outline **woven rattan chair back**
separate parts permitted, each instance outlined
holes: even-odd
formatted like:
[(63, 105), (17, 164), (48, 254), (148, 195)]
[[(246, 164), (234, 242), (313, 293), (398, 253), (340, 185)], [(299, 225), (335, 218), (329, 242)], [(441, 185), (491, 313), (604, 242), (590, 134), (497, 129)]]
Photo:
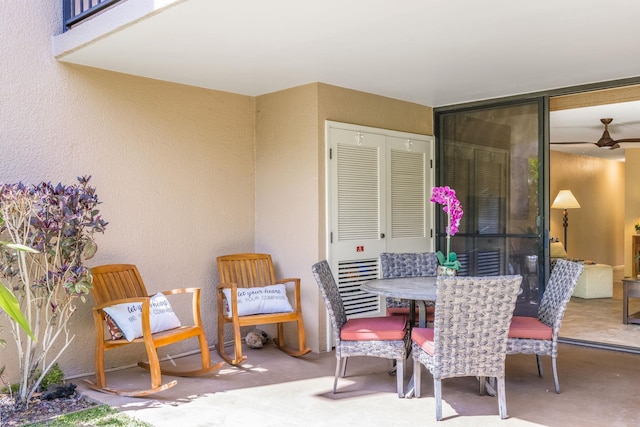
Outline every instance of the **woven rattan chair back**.
[(318, 284), (322, 296), (325, 302), (331, 323), (333, 335), (337, 351), (339, 351), (340, 345), (340, 332), (342, 328), (347, 321), (346, 311), (336, 283), (329, 265), (325, 260), (313, 265), (312, 270)]
[(433, 376), (440, 378), (445, 378), (471, 375), (489, 377), (504, 375), (504, 365), (508, 332), (520, 284), (522, 280), (521, 276), (461, 277), (439, 277), (436, 304), (436, 316), (434, 322), (434, 339), (435, 347)]
[[(421, 277), (426, 276), (436, 276), (437, 272), (438, 262), (437, 256), (434, 252), (412, 253), (390, 253), (384, 252), (380, 254), (381, 264), (381, 272), (383, 278)], [(410, 304), (409, 301), (397, 298), (386, 297), (386, 308), (409, 308)]]
[(569, 301), (584, 267), (581, 263), (560, 259), (556, 263), (546, 287), (538, 309), (538, 319), (547, 325), (552, 327), (555, 333), (559, 333), (560, 326)]
[(481, 393), (484, 392), (485, 377), (496, 377), (500, 417), (506, 419), (506, 401), (504, 387), (505, 365), (508, 332), (522, 278), (518, 276), (469, 277), (439, 277), (433, 333), (433, 353), (426, 352), (416, 341), (416, 337), (426, 329), (414, 328), (412, 350), (414, 362), (414, 378), (416, 397), (420, 396), (420, 369), (422, 364), (428, 368), (434, 378), (434, 394), (436, 402), (436, 417), (439, 421), (442, 417), (441, 398), (441, 380), (446, 378), (470, 376), (480, 377)]
[(381, 262), (382, 278), (418, 277), (423, 276), (435, 276), (437, 272), (438, 260), (435, 252), (413, 253), (388, 253), (384, 252), (380, 254)]

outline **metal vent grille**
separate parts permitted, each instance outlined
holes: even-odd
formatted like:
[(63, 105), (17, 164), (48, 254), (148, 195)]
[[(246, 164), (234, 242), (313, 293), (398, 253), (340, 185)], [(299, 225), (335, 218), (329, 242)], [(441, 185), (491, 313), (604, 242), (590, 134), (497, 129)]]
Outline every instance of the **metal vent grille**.
[(379, 273), (378, 258), (374, 259), (368, 259), (348, 261), (340, 261), (338, 264), (338, 286), (343, 302), (347, 316), (355, 315), (380, 311), (380, 298), (376, 295), (368, 293), (362, 291), (360, 287), (362, 283), (371, 280), (378, 278)]

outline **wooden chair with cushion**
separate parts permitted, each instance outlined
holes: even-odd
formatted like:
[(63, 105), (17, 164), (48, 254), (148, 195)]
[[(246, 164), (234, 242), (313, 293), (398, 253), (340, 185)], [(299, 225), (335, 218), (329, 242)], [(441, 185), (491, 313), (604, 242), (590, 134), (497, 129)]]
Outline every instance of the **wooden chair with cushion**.
[[(435, 252), (411, 253), (388, 253), (384, 252), (380, 254), (382, 278), (391, 278), (435, 276), (437, 275), (438, 260)], [(386, 299), (387, 315), (403, 315), (409, 319), (411, 301), (388, 297)], [(434, 307), (432, 303), (428, 303), (425, 310), (426, 316), (425, 322), (433, 322), (434, 316)], [(426, 304), (420, 300), (419, 304)]]
[[(276, 280), (272, 259), (270, 254), (248, 253), (219, 256), (217, 262), (220, 283), (217, 289), (218, 333), (218, 343), (216, 347), (219, 354), (228, 364), (237, 365), (243, 362), (246, 358), (242, 353), (242, 341), (241, 328), (245, 326), (269, 324), (277, 324), (277, 335), (273, 340), (277, 347), (287, 354), (296, 357), (309, 353), (311, 349), (307, 347), (301, 305), (300, 278), (288, 278)], [(285, 345), (284, 336), (284, 325), (288, 322), (297, 322), (298, 348), (296, 349)], [(233, 357), (226, 354), (224, 344), (225, 340), (224, 326), (229, 323), (233, 326), (234, 353)], [(287, 294), (286, 283), (293, 289), (293, 306)]]
[(512, 320), (507, 347), (507, 354), (535, 354), (538, 368), (538, 374), (542, 378), (542, 368), (540, 355), (551, 356), (556, 393), (560, 393), (556, 361), (558, 353), (558, 337), (565, 310), (584, 267), (581, 263), (566, 260), (558, 258), (553, 269), (538, 309), (538, 318), (519, 316), (514, 316)]
[[(91, 268), (93, 279), (92, 292), (96, 305), (92, 308), (96, 332), (95, 366), (96, 382), (86, 381), (90, 387), (98, 391), (133, 397), (142, 396), (161, 391), (176, 385), (176, 380), (163, 384), (161, 374), (173, 376), (193, 376), (210, 372), (223, 367), (224, 361), (211, 366), (208, 344), (200, 315), (200, 288), (188, 288), (169, 290), (150, 296), (135, 265), (125, 264), (113, 264)], [(139, 362), (138, 365), (150, 371), (152, 388), (140, 390), (124, 390), (108, 388), (104, 370), (104, 353), (109, 350), (135, 343), (144, 344), (149, 362)], [(156, 348), (185, 340), (190, 338), (197, 338), (200, 346), (201, 368), (196, 370), (188, 371), (161, 369)], [(175, 315), (166, 296), (186, 293), (192, 293), (193, 325), (183, 326)], [(105, 325), (110, 335), (105, 334)]]
[(390, 316), (355, 318), (347, 320), (345, 309), (337, 286), (327, 261), (323, 260), (312, 266), (312, 271), (325, 301), (333, 329), (336, 359), (336, 367), (333, 388), (333, 393), (336, 393), (338, 377), (345, 375), (347, 358), (353, 356), (370, 356), (390, 359), (396, 362), (397, 393), (399, 397), (404, 397), (404, 361), (407, 355), (407, 347), (408, 335), (406, 327), (408, 322), (404, 316)]
[(505, 365), (508, 331), (523, 276), (489, 276), (487, 277), (439, 277), (438, 282), (434, 328), (413, 328), (411, 333), (414, 364), (414, 383), (416, 397), (420, 397), (420, 384), (421, 366), (424, 364), (432, 374), (434, 382), (434, 395), (436, 406), (436, 420), (442, 420), (442, 379), (456, 377), (475, 376), (479, 377), (480, 393), (484, 394), (486, 383), (485, 378), (496, 378), (499, 413), (501, 418), (507, 418), (505, 387)]

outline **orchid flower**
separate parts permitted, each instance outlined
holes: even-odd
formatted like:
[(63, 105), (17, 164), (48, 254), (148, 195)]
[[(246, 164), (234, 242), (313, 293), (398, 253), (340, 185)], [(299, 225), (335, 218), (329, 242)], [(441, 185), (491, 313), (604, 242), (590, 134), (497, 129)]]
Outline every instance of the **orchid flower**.
[(450, 238), (459, 231), (460, 221), (463, 214), (463, 210), (460, 202), (456, 197), (456, 192), (448, 186), (433, 187), (431, 201), (443, 205), (443, 211), (447, 214), (446, 237), (447, 254), (445, 258), (441, 251), (436, 252), (441, 265), (457, 270), (461, 267), (461, 263), (457, 259), (455, 252), (450, 252)]

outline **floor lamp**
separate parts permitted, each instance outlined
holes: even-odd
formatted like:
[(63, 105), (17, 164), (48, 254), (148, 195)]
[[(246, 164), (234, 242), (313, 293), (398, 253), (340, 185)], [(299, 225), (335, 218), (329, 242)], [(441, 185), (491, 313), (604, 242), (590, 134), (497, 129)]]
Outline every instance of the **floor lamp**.
[(567, 250), (567, 239), (568, 217), (567, 209), (577, 208), (581, 207), (575, 197), (570, 190), (560, 190), (553, 203), (551, 208), (556, 209), (563, 209), (563, 216), (564, 238), (564, 246), (566, 252)]

